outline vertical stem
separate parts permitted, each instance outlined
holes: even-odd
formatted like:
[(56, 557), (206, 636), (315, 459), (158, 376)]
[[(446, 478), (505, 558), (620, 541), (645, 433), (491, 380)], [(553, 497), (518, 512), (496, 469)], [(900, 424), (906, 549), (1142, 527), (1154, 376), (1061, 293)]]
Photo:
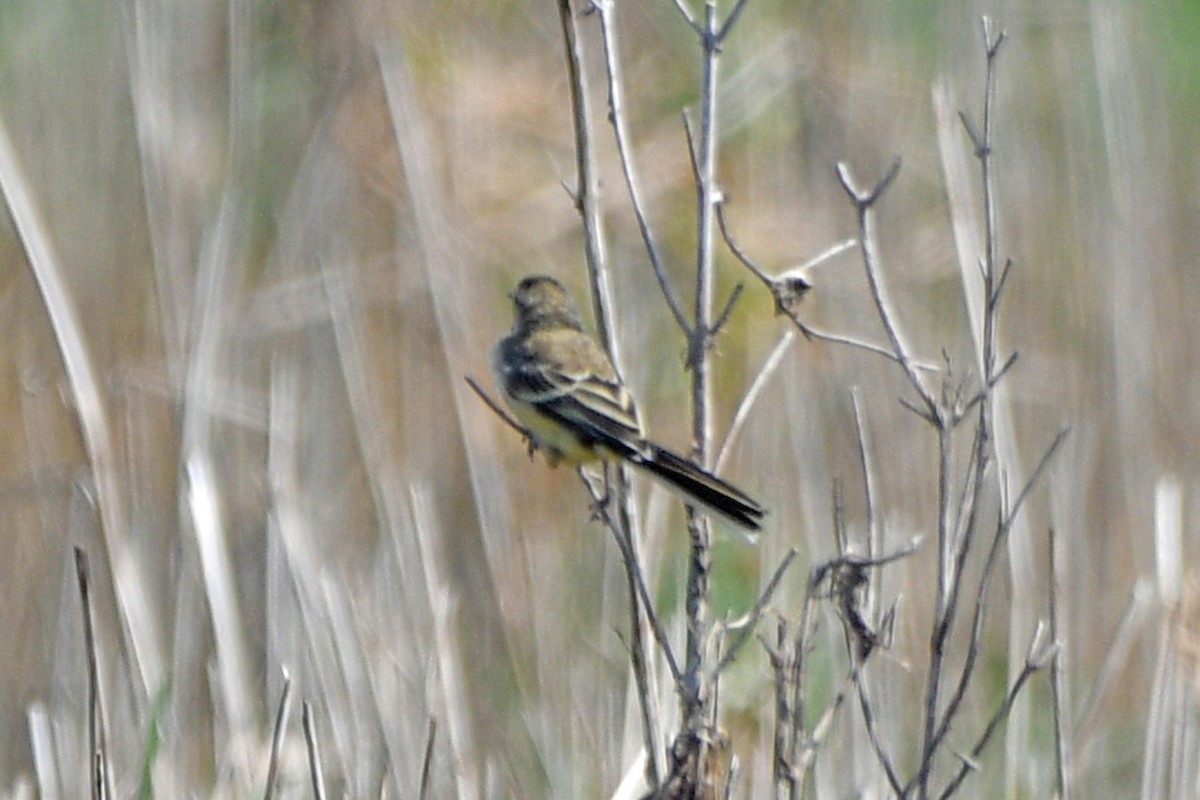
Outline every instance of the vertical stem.
[[(646, 750), (646, 779), (651, 786), (658, 786), (664, 769), (657, 709), (654, 700), (655, 696), (646, 644), (646, 623), (643, 619), (652, 613), (648, 606), (644, 613), (639, 602), (638, 577), (633, 567), (627, 564), (626, 572), (630, 606), (630, 655), (638, 698), (641, 718), (643, 745)], [(629, 500), (631, 496), (628, 469), (622, 467), (612, 470), (618, 487), (619, 504), (618, 509), (619, 531), (618, 536), (623, 536), (628, 544), (630, 555), (636, 559), (636, 548)]]
[[(1054, 713), (1054, 729), (1056, 764), (1057, 796), (1060, 800), (1071, 800), (1073, 794), (1071, 762), (1073, 750), (1069, 720), (1069, 713), (1063, 651), (1060, 647), (1050, 662), (1050, 684)], [(1048, 536), (1048, 569), (1049, 620), (1052, 643), (1062, 642), (1059, 619), (1061, 612), (1058, 605), (1057, 592), (1060, 582), (1059, 560), (1057, 556), (1057, 536), (1054, 528), (1050, 528)]]
[[(949, 719), (938, 725), (937, 708), (943, 657), (956, 612), (961, 586), (961, 572), (976, 529), (986, 483), (987, 466), (991, 457), (993, 428), (991, 392), (996, 372), (996, 331), (998, 243), (993, 174), (991, 167), (992, 129), (992, 109), (996, 91), (995, 57), (1004, 35), (994, 35), (992, 21), (986, 15), (982, 20), (986, 59), (986, 70), (982, 130), (977, 136), (968, 128), (981, 170), (985, 228), (985, 247), (981, 267), (983, 283), (983, 328), (980, 344), (981, 394), (975, 438), (971, 452), (973, 480), (969, 499), (970, 512), (960, 535), (956, 538), (948, 517), (949, 503), (946, 481), (950, 465), (948, 447), (949, 432), (944, 426), (939, 429), (939, 469), (941, 473), (939, 492), (939, 558), (938, 605), (931, 640), (931, 661), (927, 687), (923, 756), (917, 779), (919, 798), (929, 797), (929, 781), (934, 753), (941, 740), (938, 731), (949, 724)], [(954, 712), (948, 708), (947, 717)]]
[(645, 213), (627, 127), (620, 50), (615, 17), (616, 7), (614, 0), (592, 0), (594, 10), (599, 20), (607, 70), (609, 117), (613, 130), (614, 141), (633, 212), (654, 272), (672, 315), (681, 329), (686, 332), (690, 329), (685, 314), (667, 278), (666, 269)]
[[(591, 125), (591, 112), (587, 94), (587, 78), (579, 44), (575, 16), (569, 0), (558, 1), (568, 71), (576, 145), (577, 186), (576, 204), (583, 221), (585, 236), (585, 252), (596, 324), (601, 343), (618, 372), (622, 373), (620, 353), (611, 314), (612, 296), (608, 270)], [(636, 574), (627, 564), (627, 575), (630, 609), (630, 659), (639, 701), (643, 742), (647, 755), (647, 781), (657, 786), (662, 772), (659, 724), (652, 688), (651, 666), (646, 647), (647, 623), (640, 606)], [(629, 546), (630, 558), (636, 553), (628, 467), (621, 465), (607, 471), (608, 479), (616, 486), (618, 534)]]
[(950, 432), (946, 426), (940, 425), (937, 431), (939, 456), (938, 471), (938, 568), (935, 616), (930, 638), (930, 660), (926, 689), (922, 755), (918, 776), (919, 796), (923, 799), (928, 796), (928, 781), (936, 745), (937, 712), (940, 692), (940, 681), (951, 619), (951, 598), (956, 577), (953, 567), (955, 560), (951, 557), (950, 462)]
[(585, 236), (585, 257), (592, 289), (593, 309), (598, 333), (601, 343), (619, 369), (620, 360), (612, 322), (608, 312), (611, 302), (611, 291), (607, 275), (607, 259), (602, 217), (600, 212), (598, 182), (595, 166), (590, 103), (586, 92), (587, 78), (579, 44), (575, 18), (569, 0), (558, 0), (568, 72), (576, 146), (577, 185), (575, 189), (575, 201), (583, 221)]
[[(697, 270), (694, 323), (689, 344), (689, 365), (692, 371), (693, 448), (697, 462), (706, 466), (711, 430), (710, 409), (712, 392), (709, 376), (707, 353), (712, 310), (714, 230), (717, 193), (715, 182), (716, 96), (718, 48), (715, 0), (706, 0), (704, 29), (702, 39), (705, 50), (699, 138), (696, 150), (698, 189), (698, 215)], [(711, 696), (704, 656), (711, 623), (709, 601), (711, 594), (711, 530), (706, 520), (689, 508), (689, 531), (692, 538), (686, 604), (688, 624), (685, 667), (684, 728), (695, 732), (707, 724)]]

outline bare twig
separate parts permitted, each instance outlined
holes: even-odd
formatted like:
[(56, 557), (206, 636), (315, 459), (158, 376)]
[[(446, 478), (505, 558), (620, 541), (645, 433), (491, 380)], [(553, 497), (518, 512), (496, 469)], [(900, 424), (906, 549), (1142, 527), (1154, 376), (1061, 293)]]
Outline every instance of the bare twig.
[[(926, 751), (928, 759), (944, 739), (952, 724), (971, 681), (981, 649), (983, 626), (991, 582), (1004, 544), (1016, 514), (1052, 457), (1067, 435), (1067, 430), (1062, 430), (1056, 437), (1043, 455), (1032, 475), (1023, 488), (1011, 510), (1005, 513), (998, 525), (982, 572), (977, 590), (973, 615), (972, 636), (957, 685), (941, 716), (941, 721), (929, 742), (930, 748)], [(951, 620), (956, 614), (952, 606), (947, 612), (946, 617)], [(924, 762), (918, 775), (928, 772), (929, 764)], [(952, 596), (952, 601), (956, 603), (959, 595), (956, 591)], [(962, 570), (961, 559), (956, 569)], [(943, 642), (948, 632), (942, 631)]]
[(90, 592), (90, 569), (88, 556), (81, 547), (75, 546), (74, 551), (76, 575), (80, 593), (83, 622), (85, 651), (87, 661), (88, 753), (91, 797), (96, 800), (108, 797), (106, 775), (107, 748), (103, 709), (100, 694), (99, 669)]
[(286, 666), (283, 670), (283, 686), (274, 723), (267, 777), (264, 792), (264, 800), (270, 800), (274, 797), (277, 780), (280, 759), (290, 706), (292, 683)]
[(775, 711), (773, 737), (773, 755), (775, 796), (776, 800), (783, 800), (783, 789), (791, 777), (787, 757), (790, 747), (789, 733), (791, 729), (790, 684), (793, 674), (789, 647), (788, 624), (781, 616), (776, 621), (776, 633), (774, 645), (761, 631), (756, 635), (767, 655), (774, 677)]
[(862, 247), (863, 263), (871, 293), (878, 313), (897, 361), (905, 371), (913, 387), (920, 397), (929, 414), (938, 419), (941, 413), (933, 394), (924, 384), (904, 342), (889, 301), (879, 279), (878, 258), (875, 245), (873, 207), (898, 174), (902, 162), (896, 157), (889, 170), (877, 184), (865, 191), (857, 188), (847, 166), (843, 163), (837, 164), (837, 174), (846, 193), (855, 206), (859, 224), (859, 240)]
[(982, 389), (964, 403), (959, 404), (950, 421), (952, 427), (957, 425), (988, 396), (990, 392), (1018, 361), (1019, 353), (1014, 351), (990, 378), (986, 389)]
[[(991, 165), (993, 107), (996, 84), (995, 57), (1004, 35), (993, 37), (991, 19), (982, 17), (987, 63), (982, 131), (976, 131), (965, 114), (960, 115), (981, 167), (986, 241), (981, 264), (982, 282), (982, 330), (976, 345), (982, 387), (977, 406), (977, 422), (969, 463), (970, 487), (960, 508), (961, 533), (952, 539), (948, 519), (949, 514), (946, 470), (949, 465), (949, 428), (954, 410), (947, 411), (951, 419), (939, 415), (939, 449), (942, 474), (939, 492), (940, 528), (938, 598), (930, 643), (931, 658), (927, 682), (924, 737), (921, 764), (914, 779), (920, 798), (928, 797), (930, 775), (936, 751), (950, 725), (970, 679), (978, 649), (978, 633), (985, 605), (990, 568), (986, 566), (976, 599), (976, 624), (966, 662), (955, 693), (938, 722), (939, 694), (948, 635), (954, 623), (963, 586), (962, 571), (975, 537), (992, 451), (993, 419), (992, 390), (998, 377), (995, 369), (998, 249), (994, 181)], [(988, 561), (992, 565), (999, 540), (1006, 538), (1008, 523), (999, 524)]]
[(472, 376), (464, 376), (465, 380), (469, 385), (493, 412), (512, 428), (523, 435), (527, 440), (532, 441), (531, 433), (514, 418), (497, 402), (491, 397)]
[[(772, 293), (777, 314), (786, 315), (807, 339), (854, 347), (885, 358), (899, 364), (903, 363), (897, 355), (886, 347), (841, 334), (828, 333), (815, 328), (801, 319), (798, 313), (800, 303), (813, 286), (805, 276), (809, 269), (856, 245), (858, 240), (848, 239), (833, 245), (804, 264), (777, 277), (773, 277), (755, 263), (736, 241), (726, 219), (724, 201), (716, 205), (717, 222), (724, 241), (732, 254)], [(920, 371), (936, 371), (939, 367), (914, 361), (913, 366)]]
[(761, 366), (749, 388), (744, 394), (735, 412), (731, 423), (714, 462), (714, 473), (720, 473), (742, 429), (747, 421), (755, 403), (761, 395), (768, 381), (782, 362), (783, 356), (795, 337), (794, 331), (788, 330), (783, 334)]
[[(624, 104), (623, 78), (615, 20), (615, 4), (610, 0), (595, 0), (594, 6), (600, 21), (607, 72), (609, 116), (631, 206), (653, 270), (675, 322), (689, 336), (692, 328), (668, 279), (665, 266), (645, 212), (641, 193), (640, 182), (630, 146)], [(691, 24), (696, 26), (680, 2), (676, 0), (678, 7)]]
[(758, 598), (748, 615), (734, 626), (739, 629), (737, 637), (727, 649), (715, 667), (715, 675), (720, 675), (733, 661), (748, 639), (750, 634), (756, 627), (764, 609), (777, 588), (786, 570), (798, 554), (798, 550), (791, 548), (782, 560), (764, 589), (760, 593)]
[(608, 474), (615, 477), (618, 516), (616, 528), (611, 525), (612, 519), (608, 517), (609, 527), (616, 538), (624, 559), (628, 593), (631, 635), (630, 644), (631, 663), (638, 695), (643, 731), (643, 743), (647, 753), (646, 776), (649, 785), (658, 785), (666, 768), (655, 692), (653, 688), (651, 661), (646, 652), (646, 641), (642, 619), (643, 612), (675, 677), (678, 669), (661, 623), (650, 600), (637, 554), (635, 522), (631, 507), (632, 497), (629, 468), (622, 464), (609, 468)]
[[(1073, 793), (1072, 753), (1073, 747), (1065, 669), (1063, 663), (1064, 653), (1060, 646), (1050, 664), (1050, 677), (1054, 723), (1057, 800), (1071, 800)], [(1047, 535), (1049, 624), (1051, 640), (1061, 644), (1060, 629), (1060, 610), (1058, 602), (1058, 589), (1062, 573), (1057, 544), (1058, 538), (1055, 529), (1050, 527)]]
[(861, 674), (862, 664), (859, 664), (855, 683), (857, 691), (860, 707), (870, 743), (878, 761), (882, 767), (892, 790), (899, 796), (903, 791), (901, 781), (892, 760), (884, 748), (878, 734), (873, 707), (869, 698), (867, 688)]
[(303, 701), (302, 706), (302, 729), (304, 737), (313, 793), (316, 800), (325, 800), (326, 795), (319, 743), (316, 733), (311, 704), (309, 701)]
[(998, 310), (999, 303), (1002, 296), (1004, 287), (1013, 266), (1013, 260), (1010, 258), (1006, 260), (999, 277), (994, 288), (993, 295), (988, 299), (994, 309)]
[(699, 34), (702, 30), (697, 22), (695, 17), (689, 8), (685, 5), (684, 0), (673, 0), (677, 9), (686, 22)]
[(579, 474), (593, 500), (596, 515), (613, 534), (625, 562), (627, 572), (632, 575), (636, 583), (637, 594), (645, 610), (652, 629), (678, 689), (681, 684), (682, 674), (665, 630), (654, 609), (650, 595), (646, 585), (643, 572), (632, 545), (622, 534), (621, 528), (613, 519), (608, 509), (605, 496), (598, 491), (581, 469)]
[[(882, 548), (882, 531), (878, 524), (877, 498), (874, 476), (871, 466), (867, 441), (863, 423), (858, 391), (851, 391), (851, 396), (859, 455), (859, 460), (863, 476), (865, 501), (867, 517), (868, 558), (875, 558)], [(873, 600), (874, 593), (868, 584), (867, 597), (864, 604), (869, 615), (875, 607)]]
[(799, 797), (799, 791), (802, 787), (805, 775), (815, 762), (820, 746), (831, 728), (836, 714), (841, 709), (850, 690), (855, 687), (858, 679), (858, 666), (854, 665), (849, 670), (838, 690), (812, 728), (811, 736), (802, 745), (799, 757), (794, 763), (793, 769), (796, 775), (796, 782), (793, 787), (793, 798)]
[[(716, 178), (718, 98), (717, 89), (719, 54), (715, 39), (718, 27), (715, 0), (706, 0), (701, 42), (704, 52), (700, 98), (700, 120), (698, 138), (689, 137), (695, 159), (697, 184), (697, 230), (694, 320), (690, 330), (688, 365), (691, 371), (692, 439), (695, 459), (701, 466), (711, 466), (708, 451), (711, 439), (712, 383), (710, 379), (709, 347), (715, 278), (714, 257), (715, 204), (719, 196)], [(705, 742), (701, 736), (714, 709), (713, 674), (705, 652), (712, 624), (710, 603), (712, 570), (711, 531), (708, 521), (689, 506), (687, 516), (690, 545), (685, 595), (686, 630), (680, 740), (690, 752), (680, 761), (688, 773), (677, 776), (684, 785), (700, 789)]]
[(1007, 510), (1002, 521), (1004, 528), (1011, 528), (1015, 518), (1023, 506), (1029, 495), (1038, 482), (1042, 474), (1057, 450), (1065, 440), (1070, 431), (1070, 428), (1062, 428), (1043, 454), (1031, 475), (1023, 486), (1011, 508)]
[(744, 284), (739, 283), (735, 287), (724, 307), (713, 326), (712, 335), (715, 336), (719, 333), (728, 321), (744, 289)]
[[(736, 258), (740, 261), (768, 288), (772, 288), (775, 279), (766, 273), (742, 250), (733, 237), (728, 225), (725, 214), (725, 204), (723, 200), (717, 204), (716, 212), (719, 229), (727, 246)], [(810, 285), (805, 281), (804, 285), (807, 289)]]
[[(612, 320), (612, 295), (600, 215), (599, 188), (591, 129), (591, 116), (587, 94), (587, 81), (574, 17), (569, 0), (559, 0), (560, 18), (569, 73), (576, 144), (576, 155), (579, 184), (577, 202), (584, 221), (587, 261), (594, 310), (601, 341), (619, 375), (622, 362)], [(625, 145), (625, 138), (617, 38), (612, 22), (613, 6), (608, 0), (597, 0), (590, 5), (600, 17), (607, 67), (610, 112), (631, 198), (647, 248), (669, 303), (673, 303), (653, 238), (641, 209), (630, 155)], [(644, 744), (649, 755), (647, 762), (648, 781), (656, 785), (662, 770), (657, 714), (651, 693), (635, 576), (629, 572), (632, 666), (638, 690), (643, 723)], [(631, 509), (629, 468), (620, 463), (605, 474), (615, 476), (616, 498), (621, 533), (617, 534), (618, 541), (628, 543), (632, 552), (634, 514)], [(636, 564), (636, 557), (626, 559), (626, 565)], [(678, 314), (678, 305), (672, 304), (672, 310)]]
[(581, 216), (584, 228), (585, 258), (592, 290), (591, 294), (598, 335), (603, 346), (618, 369), (622, 363), (610, 315), (611, 305), (611, 289), (607, 267), (606, 243), (599, 201), (599, 181), (596, 171), (590, 105), (587, 90), (587, 78), (574, 14), (569, 0), (559, 0), (558, 4), (564, 43), (565, 59), (568, 72), (576, 155), (577, 186), (572, 195)]
[(721, 25), (716, 37), (718, 44), (723, 41), (730, 33), (732, 29), (739, 19), (749, 0), (737, 0), (734, 8), (730, 11), (725, 20)]
[(1052, 659), (1058, 648), (1054, 643), (1044, 647), (1038, 647), (1042, 628), (1039, 624), (1038, 634), (1035, 635), (1023, 668), (1000, 706), (995, 712), (967, 757), (963, 759), (959, 771), (940, 794), (941, 800), (951, 797), (972, 770), (974, 762), (982, 752), (1008, 714), (1024, 686), (1032, 676)]
[(422, 763), (421, 779), (418, 796), (419, 800), (427, 800), (432, 784), (432, 768), (437, 728), (436, 719), (431, 718), (429, 722), (425, 748)]
[(850, 568), (858, 570), (881, 567), (909, 556), (916, 552), (924, 540), (920, 536), (912, 540), (909, 544), (890, 553), (875, 557), (865, 557), (849, 554), (837, 557), (824, 562), (814, 567), (811, 580), (816, 584), (822, 582), (833, 572), (839, 569)]

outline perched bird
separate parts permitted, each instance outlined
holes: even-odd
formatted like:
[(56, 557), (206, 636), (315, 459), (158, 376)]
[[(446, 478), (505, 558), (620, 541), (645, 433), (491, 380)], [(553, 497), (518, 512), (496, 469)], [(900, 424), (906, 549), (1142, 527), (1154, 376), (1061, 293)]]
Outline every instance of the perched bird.
[(492, 364), (506, 401), (530, 435), (535, 446), (546, 451), (552, 466), (562, 461), (573, 465), (623, 460), (649, 472), (693, 502), (751, 531), (760, 530), (765, 510), (750, 496), (681, 456), (645, 438), (633, 400), (603, 348), (584, 332), (580, 314), (564, 287), (550, 276), (531, 276), (522, 280), (510, 296), (515, 304), (514, 331), (498, 343), (492, 352)]

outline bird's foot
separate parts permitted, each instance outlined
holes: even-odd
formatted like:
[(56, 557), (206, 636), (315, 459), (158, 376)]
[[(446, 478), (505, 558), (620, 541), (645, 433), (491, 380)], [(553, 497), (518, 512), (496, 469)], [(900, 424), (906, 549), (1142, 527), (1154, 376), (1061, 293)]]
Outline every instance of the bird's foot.
[[(593, 499), (589, 506), (590, 520), (604, 522), (607, 518), (612, 497), (612, 493), (609, 484), (603, 478), (597, 479), (587, 473), (582, 467), (578, 467), (577, 471), (581, 478), (588, 487)], [(598, 488), (597, 484), (601, 484), (603, 488)]]

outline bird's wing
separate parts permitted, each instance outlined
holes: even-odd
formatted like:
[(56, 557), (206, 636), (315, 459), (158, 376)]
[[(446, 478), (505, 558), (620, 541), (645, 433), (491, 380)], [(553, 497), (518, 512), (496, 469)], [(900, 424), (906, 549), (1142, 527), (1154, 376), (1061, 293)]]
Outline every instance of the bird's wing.
[(643, 447), (642, 432), (633, 399), (620, 380), (603, 350), (586, 335), (570, 329), (555, 329), (530, 334), (521, 343), (521, 358), (509, 359), (505, 376), (505, 388), (516, 401), (532, 404), (544, 413), (553, 417), (576, 433), (582, 441), (606, 445), (616, 453), (627, 456)]

